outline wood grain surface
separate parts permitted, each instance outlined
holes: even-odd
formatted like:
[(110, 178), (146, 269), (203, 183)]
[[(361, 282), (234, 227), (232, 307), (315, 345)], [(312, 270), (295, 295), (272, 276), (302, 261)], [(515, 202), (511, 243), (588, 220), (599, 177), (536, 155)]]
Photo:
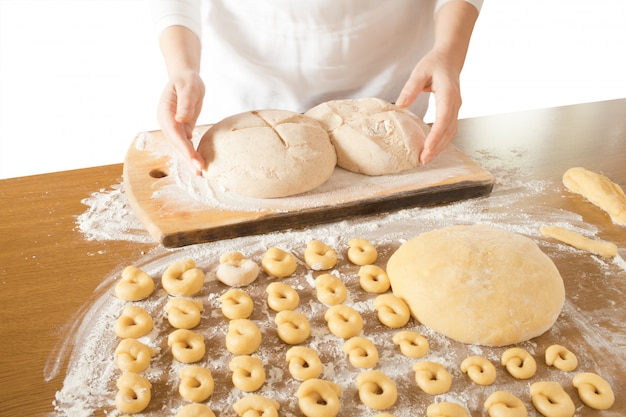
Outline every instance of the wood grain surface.
[[(76, 227), (76, 218), (87, 209), (81, 200), (100, 190), (121, 182), (122, 164), (0, 181), (0, 333), (0, 416), (38, 416), (52, 413), (55, 394), (63, 385), (64, 371), (50, 381), (43, 380), (47, 361), (60, 341), (67, 336), (67, 327), (81, 318), (81, 309), (90, 304), (95, 290), (105, 277), (129, 264), (158, 245), (119, 241), (87, 241)], [(489, 161), (503, 171), (524, 172), (524, 181), (558, 181), (567, 168), (579, 166), (608, 175), (622, 187), (626, 187), (626, 99), (461, 120), (455, 144), (467, 155)], [(606, 283), (598, 274), (599, 266), (589, 257), (563, 255), (554, 260), (566, 282), (566, 291), (575, 293), (574, 305), (582, 314), (606, 307), (606, 299), (612, 299), (616, 322), (626, 323), (626, 272), (621, 273), (622, 279)], [(605, 213), (573, 194), (538, 193), (525, 201), (525, 211), (548, 206), (576, 213), (598, 229), (597, 237), (616, 243), (623, 257), (626, 246), (626, 229), (613, 224)], [(599, 412), (581, 406), (576, 415), (593, 416), (619, 416), (626, 412), (626, 398), (623, 394), (626, 378), (625, 356), (597, 358), (614, 362), (617, 400), (611, 411)], [(618, 333), (613, 340), (618, 349), (624, 350), (624, 333)], [(605, 327), (606, 323), (592, 323), (604, 331), (622, 331)], [(511, 212), (523, 209), (512, 205)], [(592, 358), (595, 352), (584, 352)]]

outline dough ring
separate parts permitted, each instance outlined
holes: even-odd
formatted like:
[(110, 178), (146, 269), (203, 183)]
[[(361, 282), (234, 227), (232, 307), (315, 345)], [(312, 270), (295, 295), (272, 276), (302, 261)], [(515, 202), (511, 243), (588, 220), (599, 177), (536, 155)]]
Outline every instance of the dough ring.
[(575, 411), (575, 406), (572, 400), (558, 382), (548, 381), (542, 381), (530, 384), (530, 390), (531, 400), (535, 408), (543, 415), (547, 417), (570, 417), (574, 415)]
[(284, 278), (293, 274), (297, 268), (296, 258), (290, 253), (275, 247), (270, 247), (261, 260), (261, 267), (270, 277)]
[(390, 293), (388, 294), (384, 294), (377, 296), (374, 300), (374, 307), (377, 311), (379, 321), (386, 326), (393, 329), (399, 328), (407, 324), (410, 318), (410, 310), (404, 301), (398, 297)]
[(233, 358), (229, 363), (229, 367), (232, 372), (232, 381), (235, 387), (245, 392), (251, 392), (256, 391), (261, 388), (265, 381), (266, 376), (261, 359), (257, 356), (241, 355)]
[(395, 404), (398, 395), (396, 385), (387, 375), (380, 371), (372, 370), (360, 372), (356, 379), (356, 384), (361, 402), (371, 409), (380, 410), (384, 410), (389, 408)]
[(184, 368), (179, 371), (179, 376), (181, 380), (179, 384), (179, 392), (182, 398), (189, 401), (198, 402), (202, 402), (209, 398), (213, 393), (215, 384), (210, 369), (192, 365)]
[(333, 382), (320, 379), (309, 379), (301, 383), (296, 394), (297, 395), (299, 408), (306, 417), (335, 417), (339, 413), (340, 407), (339, 397), (343, 394), (341, 388)]
[(236, 355), (249, 355), (256, 351), (262, 341), (262, 335), (257, 325), (252, 321), (248, 319), (235, 319), (230, 321), (228, 332), (226, 336), (226, 346), (228, 351)]
[(333, 335), (346, 339), (356, 336), (362, 331), (364, 323), (360, 314), (355, 310), (353, 308), (346, 305), (341, 304), (330, 307), (326, 312), (324, 318), (326, 321), (329, 329)]
[(254, 304), (249, 294), (236, 288), (233, 288), (226, 292), (220, 297), (222, 313), (229, 319), (247, 319), (253, 313)]
[(303, 342), (310, 336), (311, 330), (307, 315), (290, 310), (285, 310), (277, 313), (274, 321), (277, 326), (277, 332), (280, 339), (287, 344), (294, 345)]
[(348, 257), (349, 261), (356, 265), (367, 265), (371, 264), (375, 262), (378, 256), (377, 250), (370, 242), (365, 239), (361, 238), (355, 238), (348, 242), (349, 247), (348, 252)]
[(392, 338), (393, 343), (400, 346), (401, 353), (406, 356), (412, 358), (420, 358), (426, 355), (429, 350), (429, 343), (427, 339), (419, 333), (411, 331), (399, 331)]
[(153, 279), (146, 273), (140, 269), (134, 266), (127, 266), (122, 272), (120, 281), (115, 285), (115, 293), (117, 297), (125, 301), (138, 301), (146, 298), (151, 295), (155, 287)]
[(116, 384), (118, 391), (115, 398), (116, 407), (120, 412), (134, 414), (143, 411), (148, 405), (151, 399), (151, 383), (144, 377), (136, 373), (129, 372), (121, 375)]
[(501, 363), (514, 378), (521, 379), (528, 379), (535, 375), (537, 367), (535, 359), (525, 350), (518, 347), (510, 348), (505, 351), (502, 356)]
[(589, 407), (599, 410), (604, 410), (608, 409), (613, 405), (615, 398), (613, 391), (609, 383), (600, 376), (594, 373), (580, 373), (573, 378), (573, 386), (577, 388), (580, 399)]
[(121, 314), (116, 321), (114, 327), (115, 334), (122, 339), (129, 338), (140, 338), (150, 333), (153, 328), (153, 318), (141, 307), (133, 305), (129, 305), (124, 308)]
[(505, 391), (495, 391), (488, 397), (484, 403), (484, 407), (487, 411), (490, 417), (527, 417), (527, 410), (523, 402), (517, 396)]
[(545, 354), (545, 359), (546, 365), (555, 367), (560, 370), (565, 371), (571, 371), (575, 370), (578, 364), (577, 358), (571, 351), (564, 347), (560, 345), (551, 345), (546, 349)]
[(357, 368), (373, 368), (378, 362), (379, 356), (377, 348), (372, 341), (364, 337), (359, 336), (355, 336), (346, 341), (343, 345), (342, 350), (348, 355), (350, 363)]
[(170, 265), (163, 273), (161, 283), (164, 289), (168, 294), (176, 296), (191, 296), (200, 292), (204, 284), (204, 273), (201, 269), (197, 268), (195, 262), (191, 259), (184, 259)]
[(347, 298), (347, 290), (341, 278), (330, 274), (323, 274), (318, 276), (315, 280), (317, 291), (317, 298), (322, 303), (330, 306), (340, 304)]
[(470, 356), (463, 360), (460, 366), (461, 371), (469, 376), (471, 380), (477, 384), (485, 386), (488, 385), (492, 385), (496, 379), (496, 367), (487, 359), (480, 356)]
[(296, 379), (302, 381), (309, 379), (317, 378), (323, 372), (323, 365), (316, 351), (310, 348), (301, 346), (292, 346), (286, 353), (286, 360), (288, 363), (288, 368), (291, 375)]
[(219, 260), (220, 263), (217, 268), (216, 275), (221, 282), (232, 287), (236, 287), (247, 286), (257, 279), (260, 269), (256, 263), (239, 252), (229, 252), (222, 255)]
[(173, 356), (176, 360), (182, 363), (193, 363), (201, 360), (205, 353), (206, 349), (203, 335), (186, 329), (177, 329), (168, 335), (168, 344), (171, 348)]
[(177, 414), (176, 417), (215, 417), (215, 415), (209, 407), (203, 404), (193, 403), (185, 405)]
[(151, 358), (155, 355), (155, 351), (148, 346), (134, 339), (122, 339), (116, 348), (115, 353), (117, 356), (117, 365), (122, 372), (129, 372), (140, 373), (149, 368)]
[(441, 402), (432, 404), (427, 407), (426, 416), (429, 417), (468, 417), (468, 414), (465, 408), (457, 404), (449, 402)]
[(287, 284), (280, 282), (271, 282), (266, 288), (266, 293), (268, 294), (267, 301), (268, 306), (273, 310), (277, 312), (285, 310), (294, 310), (299, 305), (300, 299), (296, 290)]
[(175, 297), (177, 298), (170, 298), (167, 302), (165, 308), (167, 312), (167, 319), (172, 327), (180, 329), (191, 329), (195, 327), (200, 323), (203, 306), (202, 302), (189, 299)]
[(452, 378), (450, 373), (446, 370), (444, 366), (436, 362), (422, 361), (414, 364), (412, 368), (415, 373), (415, 380), (420, 389), (421, 389), (428, 394), (435, 395), (448, 392), (452, 383)]
[(337, 264), (337, 256), (335, 251), (329, 246), (318, 240), (312, 240), (307, 245), (304, 254), (305, 263), (313, 270), (318, 271), (331, 269)]
[(358, 272), (360, 288), (369, 293), (381, 294), (386, 292), (390, 287), (390, 281), (386, 272), (381, 268), (375, 265), (362, 265)]
[(281, 405), (276, 401), (257, 394), (249, 394), (244, 397), (233, 404), (233, 408), (239, 417), (279, 417), (278, 411)]

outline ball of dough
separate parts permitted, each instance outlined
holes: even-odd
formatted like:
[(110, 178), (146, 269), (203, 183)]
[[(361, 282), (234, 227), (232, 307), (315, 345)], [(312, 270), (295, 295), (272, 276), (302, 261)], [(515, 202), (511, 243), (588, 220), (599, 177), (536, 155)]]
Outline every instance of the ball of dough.
[(255, 198), (273, 198), (289, 196), (312, 190), (327, 181), (331, 176), (336, 165), (336, 154), (327, 132), (318, 121), (298, 113), (282, 110), (260, 110), (237, 114), (226, 118), (211, 127), (203, 136), (198, 147), (198, 152), (205, 158), (208, 167), (204, 174), (208, 180), (216, 182), (233, 193)]
[(565, 296), (563, 281), (555, 265), (532, 240), (523, 236), (494, 227), (483, 225), (452, 226), (425, 233), (403, 244), (389, 259), (387, 269), (393, 292), (407, 302), (414, 317), (423, 324), (455, 340), (466, 343), (490, 346), (503, 346), (525, 341), (540, 335), (551, 328), (562, 310)]
[(347, 170), (368, 175), (383, 175), (396, 173), (414, 168), (420, 165), (419, 157), (429, 128), (420, 118), (409, 111), (377, 98), (362, 98), (330, 101), (321, 104), (309, 110), (305, 114), (320, 121), (329, 133), (337, 155), (337, 164)]

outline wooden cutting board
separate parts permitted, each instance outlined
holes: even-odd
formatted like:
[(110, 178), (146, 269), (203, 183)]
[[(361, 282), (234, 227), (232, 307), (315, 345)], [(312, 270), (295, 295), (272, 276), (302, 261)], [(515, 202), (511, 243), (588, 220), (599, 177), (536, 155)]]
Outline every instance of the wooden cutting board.
[[(436, 205), (486, 195), (491, 192), (494, 182), (492, 175), (455, 147), (450, 146), (431, 163), (402, 174), (379, 177), (371, 177), (353, 173), (337, 168), (330, 180), (319, 188), (299, 196), (277, 199), (255, 199), (236, 196), (192, 173), (171, 156), (173, 152), (160, 131), (142, 132), (134, 140), (126, 155), (123, 178), (125, 190), (131, 207), (148, 232), (165, 247), (176, 247), (223, 239), (295, 228), (359, 216), (391, 211), (409, 207)], [(196, 141), (209, 126), (198, 127)]]

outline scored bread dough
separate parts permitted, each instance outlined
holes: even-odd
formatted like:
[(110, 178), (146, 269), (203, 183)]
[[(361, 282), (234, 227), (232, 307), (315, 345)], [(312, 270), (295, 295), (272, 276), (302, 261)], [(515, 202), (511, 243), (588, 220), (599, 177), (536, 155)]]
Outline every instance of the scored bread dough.
[(347, 170), (372, 176), (392, 174), (411, 169), (420, 165), (419, 157), (429, 128), (420, 118), (408, 110), (377, 98), (361, 98), (329, 101), (320, 104), (307, 111), (305, 115), (319, 120), (329, 133), (337, 154), (337, 164)]
[(565, 295), (563, 281), (554, 263), (529, 238), (495, 227), (484, 225), (452, 226), (424, 233), (404, 243), (390, 258), (387, 265), (387, 271), (394, 294), (406, 301), (414, 317), (423, 324), (455, 340), (465, 343), (492, 346), (503, 346), (528, 340), (544, 333), (554, 324), (563, 307)]
[(255, 198), (277, 198), (303, 193), (319, 186), (330, 178), (336, 166), (336, 154), (327, 132), (317, 121), (304, 115), (284, 110), (259, 110), (232, 115), (222, 120), (208, 129), (199, 143), (198, 151), (207, 162), (207, 168), (203, 175), (210, 181), (214, 181), (233, 193)]
[(563, 183), (570, 191), (580, 194), (593, 204), (599, 207), (609, 215), (614, 223), (621, 225), (626, 226), (626, 195), (620, 186), (603, 175), (587, 170), (581, 167), (574, 167), (567, 170), (563, 176)]

